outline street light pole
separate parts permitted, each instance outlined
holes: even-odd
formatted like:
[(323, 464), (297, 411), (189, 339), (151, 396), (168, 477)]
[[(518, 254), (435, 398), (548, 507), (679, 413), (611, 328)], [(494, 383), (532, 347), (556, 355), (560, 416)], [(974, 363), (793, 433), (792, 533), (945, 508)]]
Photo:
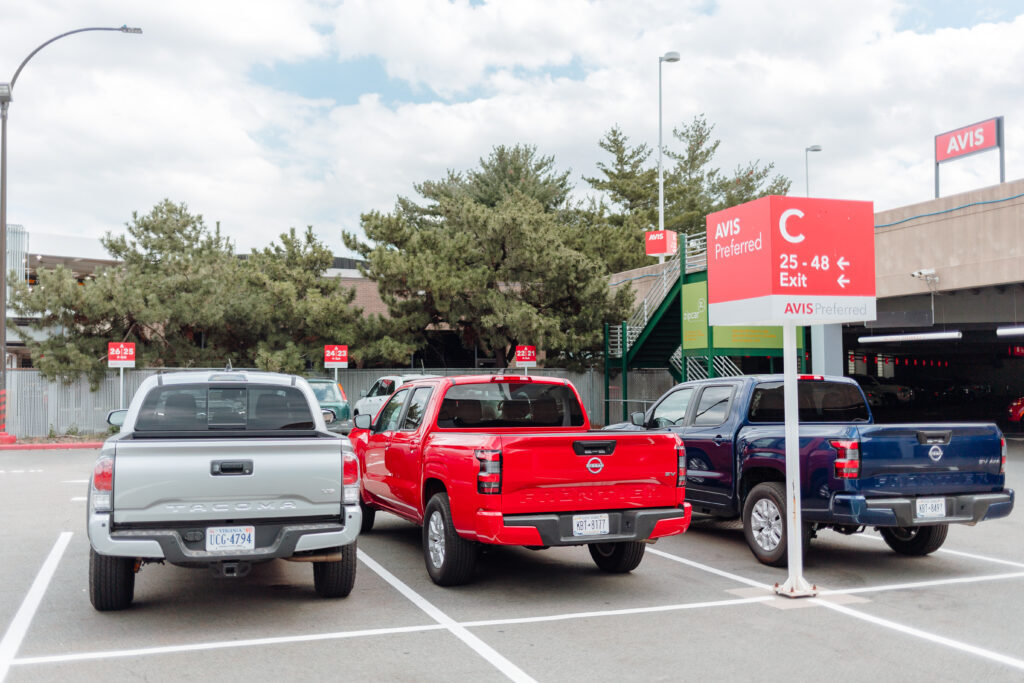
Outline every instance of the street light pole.
[(819, 152), (823, 149), (821, 145), (812, 145), (805, 148), (805, 181), (806, 185), (805, 196), (809, 197), (809, 169), (808, 160), (809, 152)]
[(12, 443), (16, 438), (6, 433), (6, 406), (7, 368), (6, 347), (7, 325), (7, 201), (6, 197), (7, 159), (7, 127), (8, 109), (13, 97), (13, 90), (19, 75), (31, 58), (46, 46), (62, 38), (79, 33), (93, 31), (114, 31), (131, 34), (142, 34), (142, 28), (134, 28), (124, 25), (116, 28), (96, 27), (76, 29), (51, 38), (37, 47), (21, 62), (9, 83), (0, 83), (0, 260), (3, 264), (0, 268), (0, 443)]
[[(677, 62), (681, 59), (679, 53), (674, 51), (670, 51), (659, 57), (658, 80), (658, 112), (659, 116), (658, 131), (658, 175), (659, 197), (658, 210), (659, 208), (659, 231), (664, 231), (664, 209), (663, 186), (662, 157), (663, 153), (662, 130), (662, 62)], [(664, 263), (664, 255), (659, 255), (659, 263)]]

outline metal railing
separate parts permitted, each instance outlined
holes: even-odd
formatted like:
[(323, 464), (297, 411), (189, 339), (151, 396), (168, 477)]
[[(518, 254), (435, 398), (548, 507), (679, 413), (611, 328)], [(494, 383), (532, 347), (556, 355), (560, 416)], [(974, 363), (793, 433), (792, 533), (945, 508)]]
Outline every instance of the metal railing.
[[(686, 358), (687, 366), (687, 371), (686, 376), (688, 380), (703, 379), (708, 379), (707, 356), (691, 356)], [(719, 377), (738, 376), (744, 374), (741, 370), (729, 356), (715, 356), (713, 363), (716, 376)], [(677, 366), (677, 370), (681, 369), (681, 363)]]

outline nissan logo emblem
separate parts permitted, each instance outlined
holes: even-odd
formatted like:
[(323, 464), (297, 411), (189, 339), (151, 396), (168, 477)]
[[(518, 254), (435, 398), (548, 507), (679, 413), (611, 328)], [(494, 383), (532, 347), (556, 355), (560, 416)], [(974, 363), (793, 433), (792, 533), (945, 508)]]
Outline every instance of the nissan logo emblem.
[(601, 459), (597, 457), (593, 457), (586, 463), (586, 467), (589, 472), (593, 474), (597, 474), (602, 471), (604, 467), (604, 463)]
[(936, 462), (942, 458), (943, 454), (943, 450), (937, 445), (933, 445), (929, 451), (928, 454), (931, 459)]

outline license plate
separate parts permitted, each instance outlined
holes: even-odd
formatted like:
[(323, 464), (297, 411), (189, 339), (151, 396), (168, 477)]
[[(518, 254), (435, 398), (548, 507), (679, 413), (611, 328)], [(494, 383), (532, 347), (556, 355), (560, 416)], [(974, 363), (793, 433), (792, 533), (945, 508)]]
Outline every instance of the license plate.
[(211, 527), (206, 529), (206, 551), (245, 550), (254, 550), (255, 526), (229, 526), (227, 527)]
[(921, 518), (926, 518), (943, 517), (946, 515), (945, 508), (945, 498), (927, 498), (925, 499), (917, 499), (916, 504), (916, 517)]
[(609, 517), (607, 513), (599, 514), (573, 515), (573, 536), (579, 536), (605, 535), (609, 533)]

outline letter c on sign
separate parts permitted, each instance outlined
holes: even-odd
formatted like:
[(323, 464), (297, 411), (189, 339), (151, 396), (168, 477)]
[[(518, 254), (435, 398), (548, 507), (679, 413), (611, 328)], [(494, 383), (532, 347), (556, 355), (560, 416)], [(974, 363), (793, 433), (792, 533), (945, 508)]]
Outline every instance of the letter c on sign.
[(802, 233), (794, 236), (788, 233), (786, 226), (787, 221), (792, 215), (803, 219), (804, 215), (803, 212), (798, 209), (790, 209), (783, 212), (780, 217), (779, 224), (779, 229), (782, 237), (791, 243), (801, 243), (806, 238)]

